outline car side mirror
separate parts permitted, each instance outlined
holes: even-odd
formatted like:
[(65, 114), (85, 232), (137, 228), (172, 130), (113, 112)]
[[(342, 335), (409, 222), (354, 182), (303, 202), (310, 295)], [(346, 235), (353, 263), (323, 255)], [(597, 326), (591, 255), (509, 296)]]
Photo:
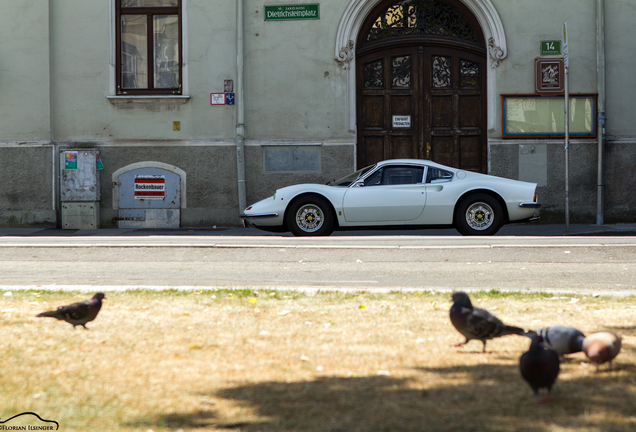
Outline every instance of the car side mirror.
[(362, 180), (359, 180), (355, 181), (353, 186), (356, 187), (363, 187), (364, 185), (364, 181)]

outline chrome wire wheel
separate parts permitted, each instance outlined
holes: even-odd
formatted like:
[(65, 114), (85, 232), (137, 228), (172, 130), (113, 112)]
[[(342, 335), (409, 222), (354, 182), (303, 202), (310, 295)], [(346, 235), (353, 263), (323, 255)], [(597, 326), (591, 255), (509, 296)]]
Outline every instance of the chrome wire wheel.
[(304, 204), (297, 210), (295, 219), (296, 221), (296, 225), (303, 231), (307, 233), (313, 233), (319, 230), (324, 225), (325, 217), (322, 209), (314, 204)]
[(469, 227), (477, 231), (481, 231), (486, 230), (492, 226), (495, 218), (495, 213), (492, 207), (488, 204), (484, 202), (473, 202), (467, 209), (465, 215), (465, 220)]

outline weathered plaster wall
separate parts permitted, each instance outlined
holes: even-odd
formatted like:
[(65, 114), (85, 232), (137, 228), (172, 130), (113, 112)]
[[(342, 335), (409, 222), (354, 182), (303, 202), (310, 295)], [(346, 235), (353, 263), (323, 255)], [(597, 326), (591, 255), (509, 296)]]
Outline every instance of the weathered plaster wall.
[(0, 19), (0, 141), (38, 141), (50, 139), (50, 113), (49, 24), (48, 2), (36, 0), (15, 1), (2, 1)]

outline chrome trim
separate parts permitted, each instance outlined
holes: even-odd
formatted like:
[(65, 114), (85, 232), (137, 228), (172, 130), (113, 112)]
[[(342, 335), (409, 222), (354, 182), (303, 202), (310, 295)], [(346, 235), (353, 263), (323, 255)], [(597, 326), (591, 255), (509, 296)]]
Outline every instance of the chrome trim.
[(248, 215), (244, 214), (240, 214), (239, 217), (243, 219), (247, 218), (251, 218), (270, 217), (276, 217), (280, 214), (276, 213), (266, 213), (264, 214), (252, 214)]
[(519, 204), (519, 207), (526, 208), (540, 208), (541, 206), (541, 204), (534, 202), (523, 202)]

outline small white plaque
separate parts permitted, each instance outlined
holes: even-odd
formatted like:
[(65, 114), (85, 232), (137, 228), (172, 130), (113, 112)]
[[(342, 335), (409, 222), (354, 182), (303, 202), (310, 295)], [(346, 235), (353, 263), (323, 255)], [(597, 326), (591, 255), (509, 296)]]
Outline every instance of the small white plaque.
[(226, 98), (225, 93), (211, 93), (210, 96), (210, 104), (213, 105), (225, 105), (226, 103)]
[(392, 122), (393, 128), (410, 128), (411, 126), (411, 116), (399, 116), (396, 115), (392, 116)]

